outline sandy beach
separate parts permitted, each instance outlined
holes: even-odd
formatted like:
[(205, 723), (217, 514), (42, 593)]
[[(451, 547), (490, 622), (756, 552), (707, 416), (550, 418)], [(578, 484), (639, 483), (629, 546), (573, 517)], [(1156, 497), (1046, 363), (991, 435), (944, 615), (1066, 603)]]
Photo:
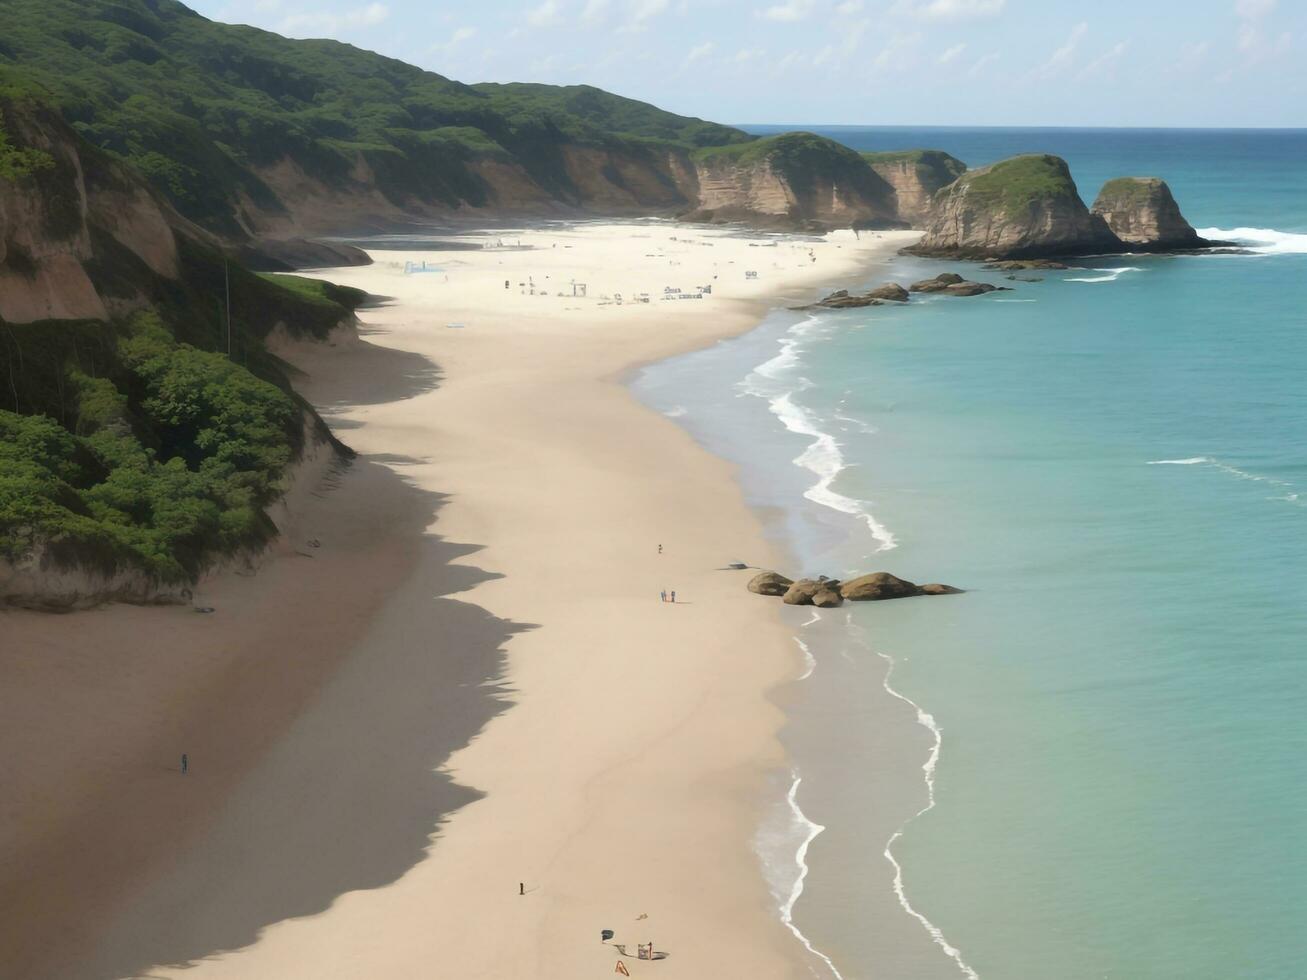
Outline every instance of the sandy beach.
[[(5, 612), (3, 721), (5, 785), (17, 787), (0, 812), (0, 902), (23, 911), (0, 924), (0, 974), (33, 977), (575, 977), (613, 974), (618, 951), (599, 941), (602, 928), (630, 947), (649, 941), (670, 955), (657, 963), (624, 960), (631, 976), (811, 977), (811, 959), (779, 921), (751, 846), (769, 773), (785, 763), (775, 734), (783, 718), (766, 693), (801, 669), (788, 632), (726, 563), (773, 564), (774, 551), (723, 462), (704, 452), (675, 422), (643, 408), (622, 384), (634, 367), (750, 329), (766, 311), (869, 279), (915, 232), (836, 233), (820, 238), (755, 237), (652, 221), (585, 224), (468, 236), (476, 250), (376, 250), (372, 266), (321, 271), (321, 276), (385, 298), (361, 312), (361, 338), (341, 336), (331, 345), (285, 344), (280, 353), (303, 373), (297, 385), (360, 458), (323, 474), (257, 575), (223, 573), (203, 583), (196, 598), (215, 612), (117, 606), (60, 617)], [(192, 772), (176, 771), (179, 752), (190, 753)]]

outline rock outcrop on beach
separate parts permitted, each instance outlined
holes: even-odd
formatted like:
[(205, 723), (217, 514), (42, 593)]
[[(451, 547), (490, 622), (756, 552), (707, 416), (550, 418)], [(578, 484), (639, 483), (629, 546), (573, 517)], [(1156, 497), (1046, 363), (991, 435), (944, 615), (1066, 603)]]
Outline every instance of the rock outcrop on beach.
[(1157, 177), (1120, 177), (1104, 183), (1090, 211), (1103, 219), (1114, 234), (1132, 250), (1155, 251), (1197, 249), (1225, 243), (1210, 242), (1200, 237), (1183, 216), (1166, 182)]
[(767, 571), (759, 574), (750, 579), (747, 587), (749, 591), (757, 594), (769, 596), (783, 596), (793, 583), (793, 580), (773, 571)]
[(877, 174), (852, 150), (831, 140), (810, 133), (797, 132), (695, 151), (692, 155), (695, 186), (687, 192), (696, 205), (680, 216), (687, 220), (717, 222), (743, 221), (755, 226), (825, 230), (833, 228), (902, 228), (905, 223), (899, 218), (893, 188)]
[(751, 579), (747, 586), (750, 592), (770, 596), (780, 596), (786, 605), (814, 605), (820, 607), (833, 607), (841, 605), (843, 601), (870, 601), (918, 596), (958, 594), (965, 590), (938, 583), (918, 585), (885, 572), (871, 573), (841, 582), (824, 576), (793, 581), (775, 572), (764, 572)]
[(909, 291), (919, 293), (941, 293), (958, 296), (974, 296), (996, 291), (1010, 291), (1010, 287), (997, 286), (987, 283), (970, 281), (955, 273), (942, 273), (932, 279), (922, 280), (912, 284)]
[(898, 217), (913, 227), (924, 227), (930, 217), (935, 194), (964, 174), (967, 168), (963, 162), (940, 150), (920, 150), (863, 152), (862, 157), (877, 174), (894, 188)]
[(806, 307), (797, 307), (796, 309), (824, 308), (829, 309), (844, 309), (883, 305), (885, 302), (906, 303), (910, 299), (908, 290), (896, 283), (887, 283), (864, 294), (854, 294), (842, 289), (831, 293), (816, 303)]
[(904, 251), (912, 254), (964, 258), (1010, 259), (1119, 251), (1121, 244), (1101, 216), (1091, 214), (1080, 197), (1065, 160), (1051, 155), (1023, 155), (968, 172), (937, 194), (926, 231), (920, 242)]

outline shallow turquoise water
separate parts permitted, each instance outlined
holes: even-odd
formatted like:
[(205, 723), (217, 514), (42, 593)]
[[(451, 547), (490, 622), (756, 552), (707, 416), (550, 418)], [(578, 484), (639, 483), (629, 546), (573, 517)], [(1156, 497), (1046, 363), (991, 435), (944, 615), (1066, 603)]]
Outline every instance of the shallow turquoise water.
[[(1307, 761), (1307, 135), (980, 131), (874, 131), (833, 133), (856, 147), (935, 144), (977, 164), (1031, 144), (1067, 156), (1083, 186), (1122, 172), (1167, 176), (1195, 226), (1256, 229), (1259, 256), (1108, 258), (1028, 284), (964, 267), (967, 275), (1017, 287), (1012, 292), (778, 321), (751, 337), (653, 369), (641, 383), (646, 398), (677, 413), (712, 448), (738, 460), (754, 501), (787, 508), (778, 528), (810, 573), (886, 568), (915, 581), (941, 580), (971, 589), (967, 596), (856, 606), (852, 617), (862, 631), (849, 663), (894, 657), (893, 687), (931, 714), (943, 734), (932, 809), (910, 823), (894, 846), (910, 904), (937, 926), (976, 975), (988, 978), (1291, 978), (1307, 976)], [(875, 792), (875, 776), (855, 752), (835, 776), (814, 757), (799, 802), (846, 853), (831, 853), (817, 836), (795, 921), (847, 978), (887, 975), (858, 931), (858, 884), (884, 875), (883, 841), (861, 839), (845, 787)], [(810, 683), (795, 718), (816, 725), (834, 688)], [(906, 282), (951, 266), (900, 258), (892, 277)], [(883, 671), (844, 675), (839, 698), (855, 683), (879, 695)], [(943, 976), (962, 972), (939, 951)]]

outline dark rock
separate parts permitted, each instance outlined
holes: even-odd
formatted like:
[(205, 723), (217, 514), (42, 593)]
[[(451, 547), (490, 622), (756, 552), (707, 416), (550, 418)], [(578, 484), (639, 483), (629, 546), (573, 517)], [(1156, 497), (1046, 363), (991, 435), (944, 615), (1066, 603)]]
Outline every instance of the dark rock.
[(819, 592), (829, 591), (823, 582), (813, 579), (800, 579), (792, 584), (783, 596), (783, 603), (791, 605), (813, 605), (814, 596)]
[(929, 583), (919, 586), (920, 594), (925, 595), (937, 595), (962, 594), (965, 590), (939, 583)]
[(919, 589), (915, 584), (899, 578), (887, 572), (877, 572), (861, 576), (844, 582), (840, 589), (842, 597), (851, 601), (863, 601), (888, 599), (912, 596), (919, 594)]
[(900, 285), (892, 282), (878, 287), (866, 294), (870, 299), (885, 300), (897, 302), (908, 302), (910, 293)]
[(1007, 290), (1009, 287), (1000, 287), (987, 283), (967, 281), (948, 285), (943, 291), (950, 295), (961, 296), (973, 296), (1000, 290)]
[(838, 607), (842, 605), (843, 599), (839, 591), (831, 588), (824, 588), (817, 591), (812, 598), (812, 604), (817, 607), (824, 608)]
[(1156, 177), (1124, 177), (1111, 180), (1104, 184), (1091, 209), (1092, 213), (1102, 217), (1113, 233), (1132, 250), (1147, 251), (1196, 249), (1218, 244), (1201, 238), (1183, 216), (1166, 182)]
[(955, 273), (943, 273), (933, 278), (912, 283), (910, 292), (937, 292), (942, 291), (951, 285), (961, 283), (965, 281), (963, 277)]
[(760, 573), (752, 578), (747, 585), (748, 590), (756, 594), (771, 596), (783, 596), (793, 583), (790, 579), (775, 572), (770, 571)]
[(1015, 157), (966, 173), (938, 193), (923, 239), (905, 251), (911, 254), (996, 259), (1033, 258), (1067, 255), (1120, 252), (1122, 244), (1101, 215), (1091, 214), (1081, 199), (1065, 160), (1049, 155), (1032, 154)]
[(985, 269), (991, 269), (1003, 271), (1017, 271), (1034, 269), (1045, 270), (1065, 270), (1071, 267), (1060, 261), (1048, 259), (1025, 259), (1023, 260), (1007, 260), (985, 263), (981, 267)]

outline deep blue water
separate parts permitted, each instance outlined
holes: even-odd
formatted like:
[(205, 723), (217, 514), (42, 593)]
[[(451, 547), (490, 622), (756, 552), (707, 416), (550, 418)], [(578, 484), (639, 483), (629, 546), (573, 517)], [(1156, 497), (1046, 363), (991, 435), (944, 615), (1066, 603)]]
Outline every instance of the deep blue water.
[[(847, 636), (841, 647), (814, 645), (814, 676), (794, 686), (787, 744), (804, 782), (797, 802), (825, 830), (808, 850), (809, 874), (793, 919), (846, 977), (963, 975), (939, 946), (935, 967), (890, 959), (862, 897), (888, 880), (883, 838), (860, 830), (868, 801), (878, 795), (883, 747), (857, 733), (884, 712), (884, 657), (894, 658), (893, 688), (929, 713), (942, 734), (933, 808), (908, 824), (894, 846), (909, 903), (944, 935), (981, 978), (1287, 979), (1307, 976), (1307, 449), (1307, 132), (820, 129), (856, 148), (938, 147), (976, 166), (1019, 151), (1064, 155), (1087, 200), (1105, 179), (1123, 174), (1164, 176), (1193, 225), (1242, 233), (1259, 255), (1099, 259), (1025, 283), (967, 266), (901, 258), (869, 279), (911, 281), (950, 267), (1015, 289), (978, 298), (914, 298), (910, 305), (776, 319), (754, 335), (650, 369), (638, 387), (657, 406), (684, 409), (684, 423), (713, 449), (738, 461), (751, 499), (783, 510), (775, 524), (807, 573), (884, 569), (918, 581), (944, 581), (970, 589), (965, 596), (862, 605), (824, 616)], [(867, 716), (849, 715), (850, 700), (868, 705)]]

